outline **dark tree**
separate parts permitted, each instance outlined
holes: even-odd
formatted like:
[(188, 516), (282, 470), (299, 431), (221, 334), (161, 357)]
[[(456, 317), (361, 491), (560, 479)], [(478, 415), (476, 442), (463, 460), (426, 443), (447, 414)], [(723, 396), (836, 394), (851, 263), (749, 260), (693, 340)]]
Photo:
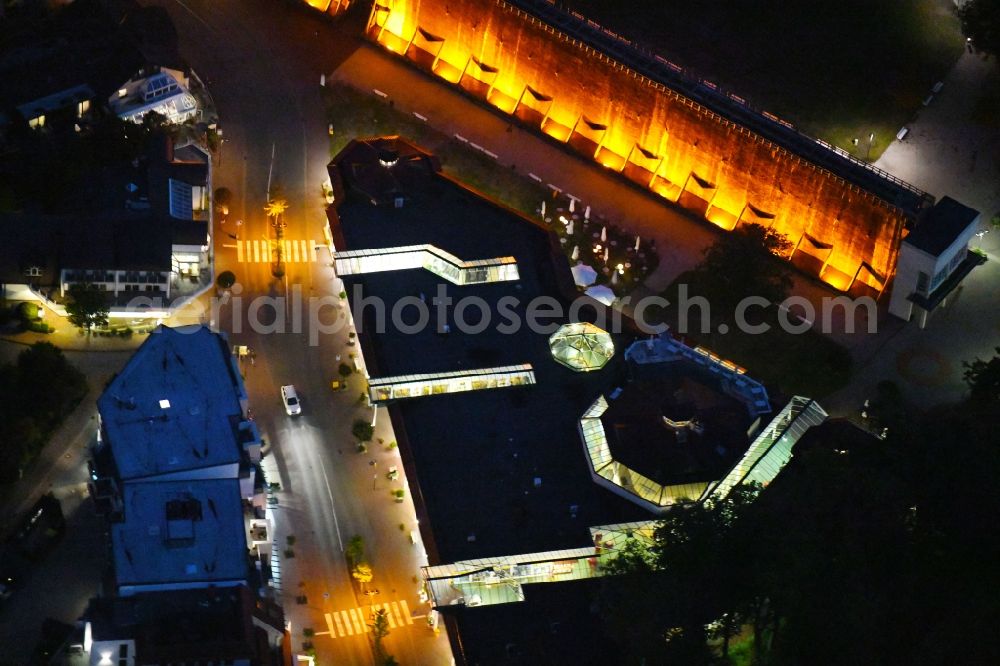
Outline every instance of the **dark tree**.
[(973, 401), (985, 403), (993, 403), (1000, 402), (1000, 346), (996, 350), (998, 355), (987, 361), (977, 359), (972, 362), (962, 363), (965, 369), (964, 378), (970, 389), (970, 396)]
[(359, 442), (370, 442), (374, 435), (374, 427), (367, 421), (358, 419), (360, 420), (355, 420), (352, 426), (352, 433)]
[(99, 289), (95, 285), (88, 283), (77, 283), (70, 286), (68, 292), (70, 299), (66, 307), (70, 323), (89, 332), (94, 326), (107, 326), (109, 309), (105, 292)]
[(963, 34), (970, 39), (972, 47), (977, 51), (994, 56), (1000, 55), (1000, 0), (965, 0), (959, 4), (956, 11), (960, 20)]
[(704, 295), (728, 305), (734, 305), (744, 298), (751, 296), (761, 296), (773, 303), (778, 303), (786, 298), (792, 285), (791, 270), (786, 262), (779, 258), (791, 250), (791, 244), (784, 235), (757, 224), (745, 224), (722, 236), (706, 250), (704, 258), (695, 270), (708, 293)]
[(236, 283), (236, 277), (234, 273), (230, 271), (225, 271), (218, 275), (217, 284), (221, 289), (229, 289)]

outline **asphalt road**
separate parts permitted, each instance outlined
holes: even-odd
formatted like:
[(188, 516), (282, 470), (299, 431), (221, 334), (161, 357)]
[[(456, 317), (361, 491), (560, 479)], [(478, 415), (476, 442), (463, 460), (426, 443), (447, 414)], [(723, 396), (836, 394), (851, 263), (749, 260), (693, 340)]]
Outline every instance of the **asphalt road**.
[[(373, 409), (357, 402), (364, 383), (360, 374), (349, 379), (350, 390), (333, 393), (329, 382), (337, 376), (338, 358), (350, 361), (346, 326), (310, 340), (310, 299), (326, 299), (316, 319), (329, 326), (346, 321), (327, 249), (310, 250), (309, 241), (322, 244), (325, 202), (320, 193), (330, 155), (324, 108), (320, 96), (320, 74), (349, 56), (360, 42), (342, 33), (343, 27), (304, 7), (272, 0), (152, 0), (169, 11), (180, 35), (182, 53), (209, 88), (218, 109), (224, 142), (212, 184), (233, 190), (234, 200), (225, 223), (216, 222), (216, 271), (233, 270), (240, 287), (219, 311), (218, 328), (231, 334), (231, 343), (249, 345), (256, 353), (254, 364), (242, 364), (253, 413), (267, 441), (265, 468), (281, 486), (273, 525), (279, 551), (292, 550), (294, 557), (281, 552), (281, 599), (292, 630), (294, 650), (301, 652), (306, 641), (313, 643), (319, 664), (368, 664), (374, 661), (365, 624), (370, 620), (370, 603), (384, 604), (394, 619), (384, 647), (402, 664), (444, 665), (452, 662), (446, 635), (436, 636), (424, 622), (428, 607), (420, 602), (416, 577), (425, 559), (421, 545), (411, 545), (407, 534), (417, 528), (411, 500), (395, 503), (389, 488), (405, 487), (397, 452), (373, 443), (367, 455), (356, 453), (350, 429), (355, 418), (372, 419)], [(270, 187), (273, 195), (279, 186), (288, 204), (282, 238), (298, 245), (286, 258), (284, 277), (275, 278), (268, 258), (276, 233), (263, 211)], [(367, 598), (352, 581), (343, 550), (352, 535), (361, 535), (375, 576), (368, 589), (379, 593)], [(282, 384), (295, 384), (302, 401), (303, 415), (287, 417), (278, 393)], [(379, 420), (376, 436), (392, 442), (387, 415)], [(293, 304), (281, 298), (298, 292), (302, 298), (301, 320)], [(400, 479), (391, 483), (384, 474), (392, 464), (400, 468)], [(307, 627), (316, 633), (309, 639), (302, 634)]]

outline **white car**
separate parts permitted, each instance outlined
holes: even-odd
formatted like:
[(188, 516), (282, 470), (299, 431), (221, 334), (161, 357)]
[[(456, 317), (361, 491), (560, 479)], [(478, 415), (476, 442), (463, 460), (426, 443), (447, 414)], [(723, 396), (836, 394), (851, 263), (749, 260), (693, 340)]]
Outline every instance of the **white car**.
[(301, 406), (294, 385), (286, 385), (281, 387), (281, 394), (287, 415), (293, 416), (301, 414)]

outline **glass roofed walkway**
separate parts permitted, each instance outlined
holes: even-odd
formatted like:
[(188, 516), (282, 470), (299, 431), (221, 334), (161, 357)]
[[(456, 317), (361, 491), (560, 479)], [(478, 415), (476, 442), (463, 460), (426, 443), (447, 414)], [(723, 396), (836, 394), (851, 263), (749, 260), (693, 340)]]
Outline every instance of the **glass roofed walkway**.
[(532, 385), (537, 382), (531, 364), (519, 365), (436, 373), (391, 376), (369, 379), (369, 399), (374, 404), (387, 402), (391, 400), (469, 391)]
[(775, 478), (781, 469), (791, 457), (793, 447), (803, 435), (809, 427), (822, 423), (828, 415), (819, 404), (810, 398), (794, 396), (785, 407), (757, 436), (745, 454), (729, 473), (710, 490), (709, 496), (715, 499), (723, 498), (737, 485), (753, 482), (765, 485)]
[(753, 414), (760, 415), (769, 413), (771, 409), (766, 389), (762, 385), (745, 374), (746, 370), (729, 361), (721, 359), (710, 351), (701, 347), (691, 348), (674, 339), (666, 332), (658, 337), (633, 343), (625, 352), (625, 358), (639, 364), (663, 363), (683, 359), (693, 362), (696, 366), (706, 369), (713, 375), (719, 378), (722, 390), (745, 403)]
[(519, 280), (519, 275), (516, 261), (512, 256), (468, 261), (464, 261), (441, 249), (429, 244), (419, 245), (334, 252), (335, 270), (341, 276), (422, 268), (456, 285), (480, 284)]

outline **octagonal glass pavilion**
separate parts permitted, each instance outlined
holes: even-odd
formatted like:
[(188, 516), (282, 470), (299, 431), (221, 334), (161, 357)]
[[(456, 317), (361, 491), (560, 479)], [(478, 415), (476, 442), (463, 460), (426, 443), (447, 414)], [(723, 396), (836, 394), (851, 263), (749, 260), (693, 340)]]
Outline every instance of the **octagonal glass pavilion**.
[(579, 322), (562, 325), (549, 339), (550, 352), (556, 361), (575, 371), (586, 372), (600, 369), (611, 359), (615, 351), (613, 341), (607, 332), (589, 323)]

